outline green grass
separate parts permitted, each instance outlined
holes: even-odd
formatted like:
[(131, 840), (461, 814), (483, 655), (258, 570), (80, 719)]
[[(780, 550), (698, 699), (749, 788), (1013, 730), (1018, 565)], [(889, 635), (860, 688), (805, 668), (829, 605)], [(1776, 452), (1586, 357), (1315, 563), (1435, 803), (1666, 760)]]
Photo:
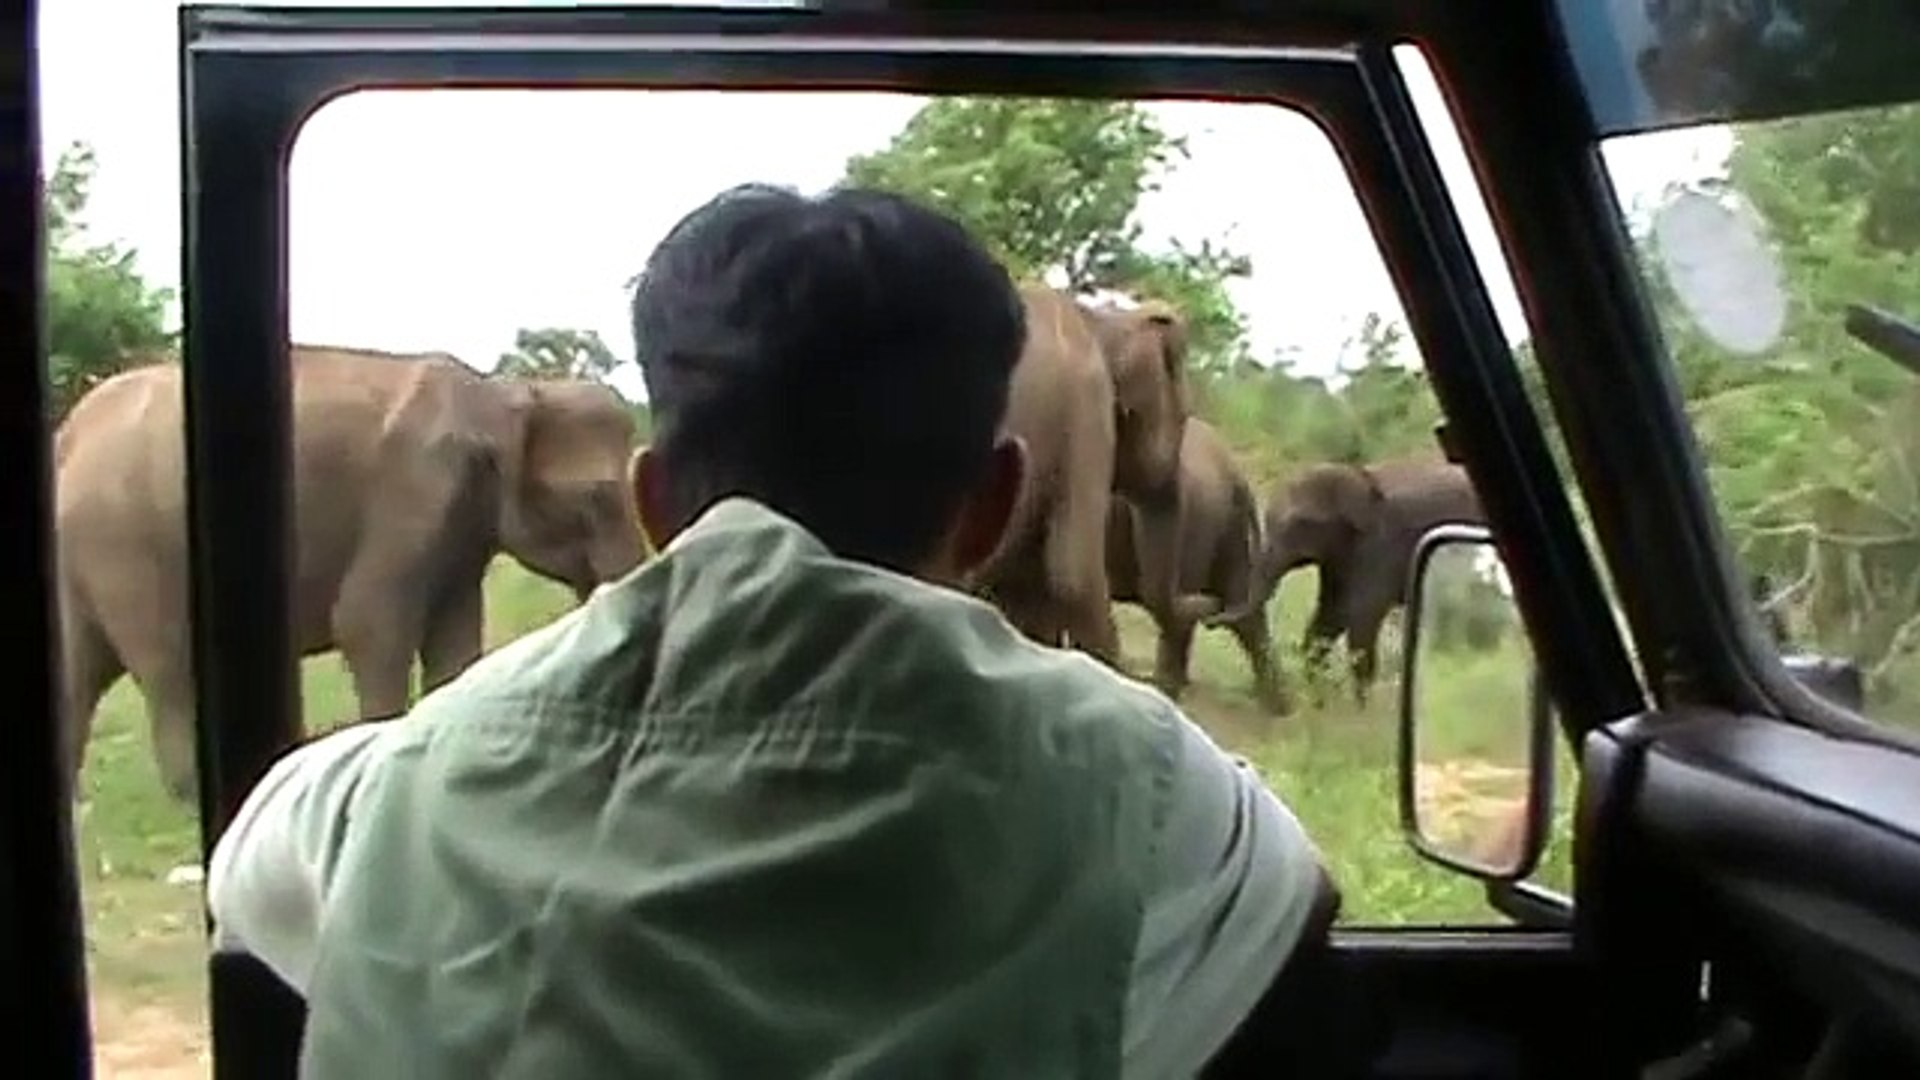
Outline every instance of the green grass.
[[(1345, 685), (1330, 686), (1320, 707), (1301, 681), (1295, 649), (1314, 588), (1311, 573), (1288, 578), (1275, 609), (1276, 638), (1299, 706), (1285, 719), (1263, 715), (1252, 699), (1250, 674), (1236, 643), (1225, 631), (1203, 631), (1195, 641), (1191, 686), (1181, 704), (1224, 745), (1252, 759), (1305, 824), (1329, 862), (1346, 898), (1343, 921), (1356, 925), (1470, 925), (1502, 921), (1485, 904), (1479, 883), (1418, 858), (1402, 836), (1396, 798), (1398, 652), (1391, 629), (1381, 651), (1381, 678), (1365, 711), (1355, 707)], [(80, 847), (94, 993), (134, 1005), (160, 1005), (196, 1024), (204, 1015), (203, 914), (197, 884), (167, 882), (170, 869), (197, 860), (197, 827), (192, 817), (164, 794), (149, 755), (143, 706), (132, 685), (122, 682), (103, 703), (82, 784)], [(1518, 651), (1423, 657), (1421, 700), (1424, 760), (1461, 756), (1514, 765), (1525, 713), (1525, 660)], [(489, 646), (544, 623), (570, 606), (569, 595), (502, 560), (493, 570), (489, 584)], [(336, 656), (310, 659), (303, 670), (308, 724), (327, 727), (354, 712), (349, 684)], [(1554, 846), (1536, 879), (1565, 890), (1569, 881), (1564, 840), (1572, 788), (1571, 759), (1561, 753)], [(1153, 655), (1151, 624), (1138, 608), (1118, 609), (1128, 667), (1144, 676)]]

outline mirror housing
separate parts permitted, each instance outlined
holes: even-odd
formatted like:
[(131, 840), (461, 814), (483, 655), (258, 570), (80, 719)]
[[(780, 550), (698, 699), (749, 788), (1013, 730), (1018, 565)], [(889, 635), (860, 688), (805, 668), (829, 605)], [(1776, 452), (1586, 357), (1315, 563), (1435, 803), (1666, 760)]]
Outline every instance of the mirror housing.
[[(1436, 628), (1444, 626), (1446, 613), (1437, 609), (1445, 583), (1436, 575), (1437, 557), (1472, 560), (1477, 577), (1490, 565), (1494, 573), (1482, 577), (1483, 583), (1505, 582), (1491, 532), (1482, 526), (1445, 523), (1430, 530), (1418, 541), (1409, 567), (1403, 637), (1397, 784), (1401, 826), (1411, 846), (1426, 859), (1490, 883), (1512, 883), (1533, 873), (1545, 848), (1551, 819), (1554, 731), (1550, 699), (1530, 647), (1526, 648), (1524, 712), (1513, 717), (1488, 716), (1483, 701), (1463, 702), (1455, 710), (1432, 710), (1422, 706), (1423, 642), (1440, 640)], [(1476, 754), (1448, 760), (1445, 764), (1464, 766), (1450, 771), (1491, 781), (1501, 792), (1490, 797), (1483, 791), (1464, 791), (1466, 808), (1449, 816), (1468, 819), (1468, 837), (1441, 836), (1424, 811), (1442, 785), (1438, 767), (1423, 767), (1421, 747), (1432, 739), (1442, 711), (1457, 720), (1466, 719), (1464, 742), (1479, 750), (1487, 724), (1507, 727), (1508, 759), (1518, 756), (1523, 771), (1517, 778), (1511, 765), (1497, 766)], [(1499, 587), (1509, 624), (1525, 647), (1525, 630), (1509, 592)], [(1500, 806), (1486, 822), (1486, 805)], [(1513, 788), (1523, 792), (1514, 806)]]

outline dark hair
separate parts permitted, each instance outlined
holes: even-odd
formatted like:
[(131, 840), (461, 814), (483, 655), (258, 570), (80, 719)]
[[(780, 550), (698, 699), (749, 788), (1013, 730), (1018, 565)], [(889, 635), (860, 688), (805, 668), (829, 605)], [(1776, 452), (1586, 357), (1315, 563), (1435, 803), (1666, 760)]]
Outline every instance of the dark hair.
[(738, 494), (759, 500), (804, 525), (840, 556), (905, 569), (929, 554), (962, 497), (984, 472), (1006, 407), (1009, 381), (1025, 339), (1024, 309), (1008, 273), (955, 221), (900, 196), (847, 187), (814, 198), (758, 183), (723, 192), (682, 219), (658, 246), (633, 284), (632, 327), (654, 419), (653, 447), (667, 467), (669, 511), (683, 524), (723, 497)]

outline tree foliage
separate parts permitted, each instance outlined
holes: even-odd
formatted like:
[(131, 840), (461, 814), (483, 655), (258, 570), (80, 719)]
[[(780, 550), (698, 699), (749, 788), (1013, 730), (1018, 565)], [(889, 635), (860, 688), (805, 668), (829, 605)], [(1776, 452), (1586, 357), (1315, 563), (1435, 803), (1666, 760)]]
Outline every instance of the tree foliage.
[(178, 342), (168, 323), (173, 294), (152, 286), (139, 273), (132, 248), (91, 238), (85, 225), (97, 163), (93, 151), (83, 144), (74, 144), (62, 153), (44, 187), (46, 282), (45, 311), (51, 405), (56, 416), (61, 415), (90, 387), (127, 365), (172, 351)]
[(1680, 311), (1670, 286), (1654, 272), (1654, 294), (1721, 509), (1748, 569), (1782, 585), (1791, 620), (1818, 648), (1859, 657), (1891, 689), (1890, 680), (1920, 691), (1920, 679), (1898, 673), (1920, 646), (1920, 437), (1920, 387), (1911, 373), (1852, 339), (1843, 325), (1847, 305), (1865, 302), (1910, 318), (1920, 317), (1920, 108), (1908, 107), (1804, 117), (1739, 129), (1723, 184), (1759, 212), (1779, 261), (1790, 309), (1782, 337), (1759, 357), (1734, 356), (1713, 346)]
[(516, 377), (581, 379), (605, 382), (621, 362), (596, 332), (588, 329), (546, 328), (523, 328), (516, 332), (514, 348), (501, 356), (495, 369), (497, 373)]
[(1247, 359), (1246, 320), (1225, 290), (1227, 281), (1251, 274), (1251, 261), (1214, 238), (1154, 251), (1145, 246), (1137, 206), (1189, 152), (1185, 140), (1166, 132), (1148, 109), (1136, 103), (1099, 100), (943, 97), (924, 105), (886, 147), (847, 161), (846, 182), (909, 194), (963, 222), (1020, 280), (1048, 280), (1076, 292), (1111, 290), (1172, 301), (1186, 313), (1196, 366), (1208, 370), (1227, 368)]

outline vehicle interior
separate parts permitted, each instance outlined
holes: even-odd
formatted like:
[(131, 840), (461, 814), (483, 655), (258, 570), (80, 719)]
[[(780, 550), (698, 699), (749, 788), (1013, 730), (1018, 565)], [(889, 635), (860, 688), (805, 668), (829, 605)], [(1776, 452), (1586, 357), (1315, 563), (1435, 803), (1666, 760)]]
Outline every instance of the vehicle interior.
[[(1423, 839), (1409, 809), (1407, 837), (1423, 854), (1479, 879), (1503, 923), (1482, 928), (1336, 928), (1330, 962), (1341, 985), (1341, 1053), (1324, 1074), (1378, 1077), (1840, 1077), (1920, 1074), (1920, 740), (1875, 715), (1844, 657), (1783, 653), (1769, 638), (1721, 519), (1664, 334), (1599, 156), (1602, 140), (1694, 124), (1771, 119), (1920, 100), (1920, 6), (1902, 3), (1535, 0), (1488, 20), (1479, 5), (1402, 0), (1299, 0), (1294, 3), (950, 6), (827, 0), (802, 8), (263, 8), (187, 5), (180, 12), (186, 426), (202, 847), (209, 852), (252, 781), (303, 732), (289, 610), (286, 148), (308, 115), (354, 87), (566, 85), (844, 88), (1284, 101), (1312, 116), (1341, 151), (1444, 410), (1447, 455), (1466, 467), (1487, 513), (1487, 531), (1430, 537), (1416, 568), (1449, 543), (1497, 547), (1538, 671), (1526, 837), (1515, 859), (1474, 863)], [(5, 1001), (46, 1077), (93, 1074), (72, 800), (57, 751), (60, 712), (46, 391), (32, 0), (9, 8), (8, 139), (4, 266), (9, 363), (0, 368), (2, 620), (25, 645), (0, 654), (16, 717), (0, 765)], [(1557, 464), (1433, 150), (1390, 51), (1411, 43), (1431, 64), (1513, 274), (1566, 470)], [(213, 1074), (238, 1079), (295, 1075), (302, 1007), (261, 965), (238, 955), (211, 962)], [(1573, 806), (1571, 892), (1530, 882), (1556, 799)], [(1895, 356), (1915, 339), (1898, 311), (1844, 314), (1860, 340)], [(1577, 760), (1576, 788), (1549, 784), (1554, 752)], [(1402, 738), (1419, 737), (1408, 677)]]

